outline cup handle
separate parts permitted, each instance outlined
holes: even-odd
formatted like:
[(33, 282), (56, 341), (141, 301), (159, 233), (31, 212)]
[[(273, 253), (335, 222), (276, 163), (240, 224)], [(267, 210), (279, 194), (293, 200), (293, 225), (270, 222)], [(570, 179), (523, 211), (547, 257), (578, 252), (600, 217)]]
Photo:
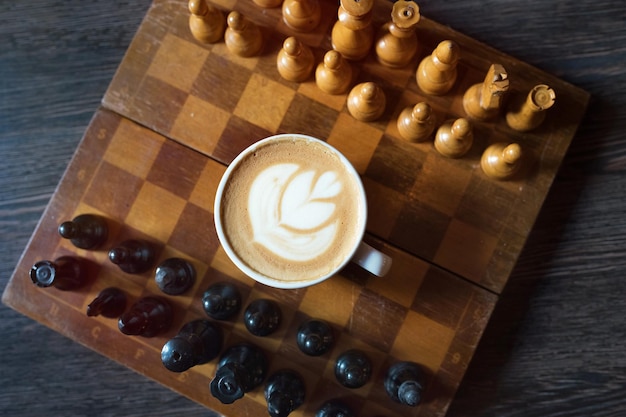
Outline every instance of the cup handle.
[(381, 277), (386, 275), (391, 267), (392, 263), (392, 258), (374, 248), (365, 242), (361, 242), (351, 260), (374, 275)]

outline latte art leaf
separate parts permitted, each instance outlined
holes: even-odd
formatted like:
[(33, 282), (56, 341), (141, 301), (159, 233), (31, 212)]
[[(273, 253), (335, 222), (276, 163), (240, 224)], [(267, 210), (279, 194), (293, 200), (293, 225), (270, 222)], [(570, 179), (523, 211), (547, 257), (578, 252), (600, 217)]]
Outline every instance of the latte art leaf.
[(292, 261), (305, 261), (313, 259), (326, 251), (334, 240), (337, 229), (337, 220), (333, 220), (337, 204), (332, 200), (340, 194), (342, 186), (335, 172), (316, 173), (312, 170), (304, 170), (295, 164), (278, 164), (266, 169), (256, 178), (252, 184), (249, 196), (249, 213), (254, 235), (253, 240), (279, 256)]

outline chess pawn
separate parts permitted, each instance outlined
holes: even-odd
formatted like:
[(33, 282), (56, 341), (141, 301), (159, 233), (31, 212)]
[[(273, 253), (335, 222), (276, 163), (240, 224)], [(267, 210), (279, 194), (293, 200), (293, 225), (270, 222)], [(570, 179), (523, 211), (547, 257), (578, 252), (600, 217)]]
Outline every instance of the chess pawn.
[(277, 55), (277, 69), (281, 76), (288, 81), (299, 82), (305, 81), (310, 75), (314, 65), (314, 57), (310, 48), (298, 40), (294, 37), (288, 37), (284, 42), (282, 48)]
[(457, 43), (450, 40), (443, 40), (435, 49), (432, 54), (424, 58), (420, 63), (416, 72), (416, 80), (420, 89), (427, 94), (434, 95), (444, 95), (450, 90), (456, 81), (457, 77), (457, 67), (460, 51)]
[(500, 109), (503, 96), (508, 91), (509, 85), (508, 74), (503, 66), (499, 64), (492, 64), (489, 69), (482, 83), (475, 84), (466, 91), (463, 97), (463, 106), (465, 111), (470, 118), (477, 119), (483, 121), (494, 118), (498, 113)]
[(215, 7), (206, 3), (206, 0), (189, 0), (188, 7), (190, 12), (189, 21), (189, 25), (190, 31), (194, 38), (203, 43), (214, 43), (220, 40), (224, 34), (226, 25), (223, 13)]
[(87, 307), (86, 314), (91, 317), (101, 315), (108, 318), (117, 318), (122, 315), (126, 307), (127, 301), (126, 293), (119, 289), (112, 286), (101, 291), (98, 295)]
[(448, 120), (441, 125), (437, 131), (434, 144), (436, 149), (441, 155), (452, 158), (458, 158), (466, 154), (472, 146), (473, 140), (472, 124), (466, 118), (460, 118), (456, 120)]
[(283, 0), (253, 0), (254, 3), (259, 6), (265, 8), (272, 8), (280, 6), (282, 4)]
[(272, 417), (285, 417), (304, 403), (305, 397), (305, 385), (301, 376), (290, 370), (281, 370), (270, 376), (265, 386), (264, 394), (267, 404), (269, 415)]
[(195, 282), (196, 272), (192, 264), (184, 259), (174, 257), (165, 260), (157, 266), (155, 274), (155, 280), (158, 287), (165, 293), (169, 295), (178, 295), (182, 294), (191, 288)]
[(354, 415), (352, 411), (346, 404), (341, 401), (336, 399), (331, 400), (327, 401), (315, 412), (315, 417), (353, 417)]
[(244, 313), (244, 322), (245, 326), (250, 333), (256, 336), (264, 337), (274, 332), (280, 325), (282, 314), (279, 306), (275, 301), (268, 299), (258, 299), (251, 302), (246, 309)]
[(332, 329), (325, 321), (312, 319), (304, 322), (299, 326), (296, 339), (299, 349), (304, 353), (310, 356), (319, 356), (324, 354), (330, 350), (334, 343), (334, 337)]
[(421, 401), (425, 387), (425, 375), (423, 370), (418, 364), (411, 362), (398, 362), (390, 367), (387, 372), (384, 381), (384, 386), (387, 393), (390, 398), (398, 403), (414, 407), (418, 405)]
[(350, 92), (347, 101), (347, 106), (350, 113), (355, 119), (366, 122), (374, 121), (382, 115), (385, 109), (386, 103), (385, 95), (382, 89), (375, 82), (367, 82), (356, 85)]
[(334, 50), (331, 50), (326, 53), (322, 62), (318, 64), (315, 74), (316, 83), (319, 88), (326, 93), (335, 95), (345, 93), (348, 89), (352, 80), (352, 66), (344, 59), (340, 53)]
[(408, 141), (413, 142), (419, 142), (427, 140), (433, 132), (435, 127), (435, 118), (432, 112), (431, 106), (425, 102), (420, 102), (414, 106), (403, 109), (397, 120), (397, 126), (401, 136)]
[(513, 103), (506, 115), (507, 124), (513, 129), (517, 131), (524, 132), (532, 130), (539, 126), (544, 120), (546, 115), (545, 111), (554, 105), (556, 95), (553, 89), (546, 85), (540, 84), (533, 88), (526, 97), (524, 101)]
[(109, 251), (108, 256), (109, 260), (120, 268), (124, 272), (132, 274), (139, 274), (144, 272), (153, 267), (155, 259), (155, 251), (152, 245), (147, 241), (135, 239), (131, 239), (123, 242)]
[(123, 334), (141, 336), (149, 338), (157, 335), (168, 330), (172, 323), (173, 315), (171, 306), (163, 299), (148, 296), (140, 299), (131, 306), (130, 310), (123, 314), (118, 321), (118, 328)]
[(60, 236), (71, 241), (74, 246), (83, 249), (94, 249), (98, 247), (107, 240), (108, 232), (108, 228), (106, 220), (102, 217), (94, 214), (82, 214), (75, 217), (73, 220), (64, 222), (58, 226), (58, 232)]
[(522, 160), (522, 149), (518, 144), (514, 143), (511, 144), (497, 143), (490, 146), (484, 151), (480, 162), (483, 172), (489, 177), (500, 180), (505, 180), (510, 178), (518, 172), (520, 168)]
[(366, 57), (372, 47), (373, 39), (373, 30), (371, 26), (372, 18), (372, 9), (374, 4), (374, 0), (340, 0), (340, 5), (338, 9), (338, 21), (334, 24), (331, 34), (331, 40), (333, 49), (341, 53), (344, 58), (351, 60), (360, 60)]
[(265, 357), (259, 348), (251, 344), (243, 343), (228, 348), (220, 358), (215, 376), (210, 385), (210, 390), (212, 395), (224, 404), (231, 404), (242, 397), (245, 393), (250, 391), (261, 384), (265, 378), (267, 371), (267, 362)]
[(282, 14), (284, 23), (290, 28), (296, 31), (305, 32), (310, 32), (318, 26), (321, 18), (321, 8), (318, 0), (284, 0), (282, 7)]
[(87, 279), (84, 266), (79, 258), (68, 256), (61, 256), (53, 261), (45, 260), (36, 262), (30, 269), (29, 276), (34, 284), (41, 288), (54, 287), (63, 291), (71, 291), (79, 288), (85, 283)]
[(256, 55), (261, 51), (263, 44), (263, 39), (261, 31), (258, 26), (253, 23), (240, 13), (236, 11), (231, 11), (227, 17), (227, 26), (224, 37), (227, 48), (233, 53), (242, 57), (250, 57)]
[(241, 296), (239, 290), (234, 285), (226, 283), (217, 283), (212, 285), (203, 293), (202, 300), (203, 308), (209, 317), (218, 320), (226, 320), (232, 317), (238, 313), (241, 307)]
[(375, 47), (376, 54), (378, 59), (381, 64), (394, 68), (398, 68), (403, 67), (411, 63), (418, 47), (417, 37), (415, 33), (415, 27), (420, 19), (419, 7), (416, 2), (410, 1), (400, 0), (394, 3), (391, 15), (392, 20), (383, 26)]
[(183, 372), (194, 366), (206, 363), (217, 357), (222, 347), (223, 337), (221, 330), (214, 324), (206, 320), (194, 320), (184, 325), (175, 337), (166, 342), (163, 347), (161, 353), (161, 358), (162, 362), (167, 369), (174, 372)]
[(348, 388), (359, 388), (366, 384), (369, 380), (372, 372), (372, 365), (365, 353), (357, 349), (351, 349), (341, 354), (337, 359), (335, 366), (335, 375), (338, 382), (342, 385)]

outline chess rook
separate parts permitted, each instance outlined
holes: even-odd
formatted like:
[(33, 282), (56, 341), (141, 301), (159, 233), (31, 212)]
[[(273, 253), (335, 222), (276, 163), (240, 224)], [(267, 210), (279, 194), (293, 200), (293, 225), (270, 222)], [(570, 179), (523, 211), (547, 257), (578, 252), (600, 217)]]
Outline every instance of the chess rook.
[(338, 21), (334, 24), (331, 34), (331, 40), (333, 49), (341, 53), (344, 58), (355, 61), (360, 60), (366, 57), (371, 49), (373, 42), (373, 30), (371, 25), (372, 19), (372, 9), (374, 4), (374, 0), (341, 0), (338, 10)]
[(339, 356), (336, 361), (335, 368), (335, 375), (338, 382), (342, 385), (348, 388), (360, 388), (368, 382), (371, 376), (372, 370), (372, 365), (370, 360), (363, 351), (356, 349), (350, 349)]
[(302, 82), (308, 79), (314, 66), (314, 57), (310, 48), (295, 37), (289, 37), (283, 42), (283, 46), (277, 55), (277, 70), (283, 78), (289, 81)]
[(227, 17), (227, 26), (224, 37), (228, 50), (236, 55), (243, 57), (251, 57), (259, 54), (263, 46), (263, 36), (259, 27), (237, 11), (231, 11)]
[(443, 40), (435, 49), (432, 54), (422, 59), (416, 71), (416, 80), (420, 89), (427, 94), (432, 95), (444, 95), (450, 91), (457, 79), (457, 65), (460, 53), (460, 48), (456, 42), (449, 40)]
[(416, 2), (410, 1), (400, 0), (394, 3), (391, 15), (391, 22), (386, 23), (381, 29), (375, 48), (377, 58), (380, 63), (389, 67), (395, 68), (404, 67), (412, 62), (418, 48), (418, 41), (415, 32), (415, 27), (418, 23), (420, 19), (419, 7)]
[(184, 293), (192, 287), (195, 281), (196, 275), (195, 269), (191, 263), (181, 258), (169, 258), (160, 263), (156, 268), (155, 279), (157, 286), (165, 293), (169, 295), (179, 295)]
[(384, 112), (386, 104), (386, 97), (379, 85), (373, 82), (367, 82), (356, 85), (350, 92), (347, 101), (347, 107), (350, 114), (357, 120), (365, 122), (370, 122), (379, 118)]
[(305, 383), (301, 376), (295, 372), (290, 370), (280, 370), (269, 377), (265, 387), (264, 394), (266, 401), (269, 414), (272, 417), (285, 417), (304, 403), (305, 399)]
[(425, 102), (421, 102), (412, 107), (408, 107), (402, 110), (397, 120), (397, 127), (400, 134), (404, 139), (410, 142), (418, 142), (425, 141), (430, 138), (435, 128), (435, 118), (433, 114), (431, 106)]
[(260, 349), (254, 345), (247, 343), (241, 343), (228, 348), (222, 355), (219, 360), (216, 374), (210, 384), (210, 390), (212, 395), (224, 404), (231, 404), (241, 398), (248, 392), (260, 385), (261, 385), (267, 373), (268, 366), (266, 357)]
[(437, 151), (442, 155), (451, 158), (459, 158), (466, 154), (470, 149), (473, 143), (473, 131), (471, 123), (466, 118), (460, 118), (456, 120), (448, 120), (441, 125), (437, 131), (434, 144)]
[(389, 368), (385, 376), (384, 383), (385, 390), (391, 399), (398, 403), (414, 407), (418, 405), (422, 400), (425, 387), (425, 374), (421, 366), (413, 362), (404, 361), (396, 363)]
[(483, 82), (472, 86), (466, 91), (463, 97), (463, 106), (466, 114), (471, 118), (483, 121), (492, 119), (497, 115), (500, 110), (503, 97), (509, 88), (509, 83), (508, 74), (503, 66), (499, 64), (492, 64), (489, 69)]
[(319, 25), (321, 17), (321, 9), (319, 0), (284, 0), (282, 7), (282, 15), (284, 23), (290, 28), (296, 31), (305, 32), (309, 32), (313, 30)]
[(29, 273), (30, 278), (35, 285), (42, 288), (53, 287), (63, 291), (70, 291), (78, 289), (86, 283), (87, 279), (87, 275), (82, 261), (78, 258), (70, 256), (61, 256), (53, 261), (45, 260), (39, 261), (32, 266)]
[(168, 330), (171, 325), (173, 317), (172, 309), (168, 302), (163, 299), (149, 296), (139, 299), (136, 303), (131, 306), (130, 310), (123, 314), (118, 321), (118, 328), (123, 334), (141, 336), (148, 338), (153, 337)]
[(522, 164), (522, 150), (519, 144), (513, 143), (509, 144), (501, 143), (495, 143), (487, 148), (483, 153), (480, 163), (483, 171), (489, 177), (500, 180), (504, 180), (509, 179), (515, 175), (520, 169)]
[(316, 84), (323, 91), (332, 95), (342, 94), (348, 91), (352, 78), (352, 68), (349, 62), (344, 59), (340, 53), (334, 50), (330, 50), (325, 54), (322, 62), (318, 64), (315, 74)]
[(189, 19), (189, 29), (195, 39), (202, 43), (214, 43), (219, 41), (224, 35), (226, 24), (225, 18), (222, 12), (214, 6), (207, 4), (206, 0), (189, 0), (188, 5), (190, 14)]
[(203, 308), (209, 317), (218, 320), (226, 320), (236, 315), (240, 310), (242, 301), (240, 292), (234, 285), (220, 282), (212, 285), (203, 293), (202, 300)]
[(251, 302), (246, 309), (244, 313), (244, 322), (245, 326), (250, 333), (256, 336), (264, 337), (269, 335), (275, 331), (280, 326), (282, 315), (279, 305), (275, 301), (268, 299), (258, 299)]
[(216, 325), (206, 320), (194, 320), (184, 325), (175, 337), (167, 341), (164, 345), (161, 352), (161, 358), (162, 362), (167, 369), (173, 372), (183, 372), (194, 366), (206, 363), (217, 357), (222, 347), (223, 337), (221, 329)]
[(119, 289), (112, 286), (101, 291), (98, 295), (87, 307), (86, 312), (87, 316), (98, 316), (100, 315), (109, 318), (117, 318), (122, 315), (126, 307), (127, 301), (126, 293)]
[(83, 249), (96, 249), (106, 241), (108, 234), (108, 230), (107, 221), (101, 216), (93, 214), (82, 214), (75, 217), (73, 220), (64, 222), (59, 225), (58, 232), (62, 238), (69, 239), (74, 246)]
[(546, 85), (541, 84), (532, 88), (526, 97), (521, 100), (513, 101), (506, 115), (507, 124), (513, 129), (517, 131), (524, 132), (532, 130), (538, 127), (544, 120), (546, 116), (546, 111), (554, 105), (556, 95), (553, 89)]
[(132, 274), (140, 274), (152, 268), (155, 261), (155, 251), (151, 243), (144, 240), (134, 239), (129, 239), (121, 243), (109, 251), (108, 256), (109, 260), (120, 268), (124, 272)]

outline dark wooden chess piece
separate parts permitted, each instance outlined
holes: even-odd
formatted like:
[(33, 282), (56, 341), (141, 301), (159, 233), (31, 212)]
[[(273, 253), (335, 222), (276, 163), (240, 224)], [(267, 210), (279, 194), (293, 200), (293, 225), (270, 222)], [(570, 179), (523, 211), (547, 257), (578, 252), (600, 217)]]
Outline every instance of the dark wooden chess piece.
[(244, 323), (248, 331), (253, 335), (262, 337), (267, 336), (273, 332), (279, 327), (281, 320), (281, 311), (279, 306), (275, 301), (268, 299), (258, 299), (251, 302), (246, 309), (244, 313)]
[(146, 337), (152, 337), (168, 330), (172, 322), (173, 314), (171, 306), (163, 299), (149, 296), (140, 299), (133, 305), (129, 311), (125, 313), (119, 318), (118, 323), (119, 330), (126, 335), (136, 335)]
[(267, 371), (267, 361), (262, 351), (257, 347), (251, 344), (243, 343), (231, 347), (226, 350), (220, 358), (215, 378), (210, 382), (210, 390), (212, 395), (224, 404), (230, 404), (243, 397), (243, 395), (261, 384), (265, 378)]
[(398, 362), (390, 367), (386, 374), (384, 382), (385, 389), (390, 398), (399, 403), (410, 406), (416, 406), (421, 402), (425, 388), (425, 374), (421, 366), (413, 362)]
[(353, 417), (354, 415), (352, 411), (345, 403), (340, 400), (336, 399), (331, 400), (327, 401), (316, 411), (315, 417)]
[(72, 221), (66, 221), (59, 225), (58, 230), (59, 234), (65, 239), (69, 239), (74, 246), (83, 249), (94, 249), (98, 247), (106, 241), (108, 234), (108, 228), (106, 220), (101, 216), (93, 214), (83, 214), (76, 216)]
[(158, 287), (165, 293), (169, 295), (178, 295), (182, 294), (191, 288), (195, 282), (196, 272), (192, 264), (184, 259), (173, 257), (165, 260), (156, 267), (155, 280)]
[(208, 316), (217, 320), (226, 320), (234, 316), (240, 311), (242, 302), (240, 293), (236, 286), (223, 282), (219, 282), (212, 285), (203, 293), (202, 300), (203, 307)]
[(131, 239), (123, 242), (109, 251), (108, 256), (109, 260), (115, 264), (123, 271), (132, 274), (140, 274), (152, 268), (155, 260), (155, 251), (152, 245), (147, 241), (135, 239)]
[(33, 283), (40, 287), (46, 288), (49, 287), (54, 287), (60, 290), (69, 291), (79, 288), (86, 282), (86, 275), (84, 266), (79, 258), (68, 256), (61, 256), (53, 261), (45, 260), (39, 261), (32, 266), (30, 270), (29, 275)]
[(199, 319), (190, 322), (184, 325), (175, 337), (167, 341), (164, 345), (161, 352), (161, 358), (162, 362), (167, 369), (174, 372), (183, 372), (194, 366), (206, 363), (217, 357), (222, 347), (223, 341), (223, 337), (221, 329), (216, 325), (206, 320)]
[(91, 317), (101, 315), (108, 318), (117, 318), (122, 315), (126, 307), (127, 301), (126, 293), (119, 289), (112, 286), (101, 291), (98, 295), (87, 307), (86, 314)]
[(304, 403), (305, 397), (305, 385), (302, 377), (295, 372), (290, 370), (281, 370), (270, 376), (266, 384), (264, 393), (267, 404), (269, 415), (272, 417), (285, 417)]
[(334, 343), (334, 337), (332, 329), (330, 325), (324, 321), (320, 320), (312, 319), (304, 322), (299, 326), (296, 339), (299, 349), (304, 353), (310, 356), (318, 356), (322, 355), (330, 350)]
[(340, 355), (337, 359), (335, 366), (335, 375), (338, 382), (342, 385), (348, 388), (359, 388), (366, 384), (370, 378), (372, 370), (372, 366), (370, 361), (366, 354), (362, 351), (357, 349), (350, 349)]

